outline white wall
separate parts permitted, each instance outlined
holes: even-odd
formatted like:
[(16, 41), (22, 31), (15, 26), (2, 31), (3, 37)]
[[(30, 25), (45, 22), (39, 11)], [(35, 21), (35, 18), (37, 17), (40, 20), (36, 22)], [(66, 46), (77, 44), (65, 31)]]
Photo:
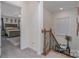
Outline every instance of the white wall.
[(43, 8), (43, 24), (44, 28), (48, 29), (52, 28), (53, 22), (53, 20), (52, 13), (45, 8)]
[(23, 2), (21, 1), (4, 1), (7, 3), (12, 4), (19, 7), (22, 7)]
[(43, 27), (43, 26), (42, 22), (43, 24), (42, 20), (43, 21), (42, 17), (43, 13), (42, 15), (42, 10), (43, 6), (42, 8), (42, 2), (29, 2), (29, 15), (30, 25), (29, 38), (30, 38), (29, 41), (29, 47), (33, 49), (39, 53), (39, 55), (42, 51), (42, 47), (41, 49), (42, 45), (41, 46), (42, 41), (41, 43), (42, 37), (41, 38), (42, 35), (41, 31)]
[(27, 2), (23, 2), (22, 7), (21, 22), (21, 42), (20, 40), (21, 44), (21, 49), (23, 49), (29, 47), (29, 43), (30, 37), (29, 38), (30, 30), (30, 25), (29, 12), (29, 7), (27, 6), (29, 6)]
[(21, 10), (19, 6), (16, 6), (12, 4), (5, 2), (2, 1), (1, 4), (1, 15), (7, 16), (18, 17), (19, 13), (20, 15)]
[[(22, 17), (23, 19), (22, 20), (24, 21), (22, 23), (23, 25), (22, 26), (23, 28), (22, 29), (23, 29), (23, 32), (21, 33), (22, 34), (22, 37), (21, 37), (22, 39), (21, 39), (22, 41), (21, 42), (23, 41), (23, 45), (22, 46), (25, 46), (24, 48), (29, 47), (38, 52), (39, 54), (42, 53), (42, 50), (44, 50), (42, 49), (42, 34), (41, 31), (43, 27), (43, 14), (42, 13), (43, 13), (43, 10), (42, 9), (43, 9), (42, 2), (26, 2), (26, 4), (23, 5), (23, 13), (22, 14), (24, 15)], [(28, 45), (28, 46), (25, 46), (25, 45)], [(23, 39), (23, 38), (25, 38)], [(27, 43), (29, 43), (27, 44)], [(26, 7), (27, 6), (27, 7)], [(22, 33), (23, 33), (23, 34)], [(28, 38), (27, 38), (28, 37)], [(28, 41), (27, 41), (28, 40)]]

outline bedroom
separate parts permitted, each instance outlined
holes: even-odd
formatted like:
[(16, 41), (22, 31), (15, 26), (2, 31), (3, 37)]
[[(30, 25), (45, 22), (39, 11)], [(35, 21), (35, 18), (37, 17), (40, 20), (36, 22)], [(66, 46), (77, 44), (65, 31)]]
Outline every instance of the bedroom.
[(10, 4), (6, 2), (0, 2), (2, 3), (1, 6), (2, 4), (1, 9), (1, 27), (2, 25), (1, 32), (1, 38), (2, 44), (1, 42), (2, 46), (2, 53), (5, 52), (6, 54), (6, 47), (13, 46), (11, 47), (16, 47), (20, 48), (20, 17), (21, 19), (20, 14), (21, 14), (20, 9), (21, 11), (20, 7)]

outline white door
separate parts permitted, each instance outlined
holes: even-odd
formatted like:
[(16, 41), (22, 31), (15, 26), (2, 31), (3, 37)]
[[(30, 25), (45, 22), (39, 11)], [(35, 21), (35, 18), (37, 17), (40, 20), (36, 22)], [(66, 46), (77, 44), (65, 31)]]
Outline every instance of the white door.
[(1, 1), (0, 3), (0, 57), (1, 55)]

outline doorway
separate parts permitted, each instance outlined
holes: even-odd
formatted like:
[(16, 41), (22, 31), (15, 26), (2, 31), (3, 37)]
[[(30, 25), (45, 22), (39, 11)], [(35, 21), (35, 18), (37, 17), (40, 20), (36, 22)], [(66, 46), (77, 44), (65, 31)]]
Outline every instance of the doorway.
[(1, 2), (1, 43), (2, 49), (1, 47), (2, 52), (2, 56), (3, 56), (10, 51), (12, 51), (12, 49), (16, 49), (16, 48), (20, 49), (20, 32), (21, 34), (20, 28), (20, 24), (21, 16), (20, 18), (21, 12), (21, 8), (12, 4), (5, 2)]

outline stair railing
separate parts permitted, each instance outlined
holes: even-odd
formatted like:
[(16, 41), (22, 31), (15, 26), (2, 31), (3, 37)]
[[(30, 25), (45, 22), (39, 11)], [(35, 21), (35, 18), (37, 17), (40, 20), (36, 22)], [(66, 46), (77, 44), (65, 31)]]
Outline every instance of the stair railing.
[[(55, 37), (53, 33), (52, 34), (52, 29), (48, 30), (47, 31), (44, 27), (44, 30), (41, 31), (44, 33), (44, 41), (43, 54), (45, 55), (49, 53), (49, 51), (53, 49), (54, 50), (56, 50), (57, 47), (60, 48), (60, 46)], [(47, 35), (48, 33), (48, 37)]]
[(52, 29), (50, 29), (51, 41), (52, 42), (51, 46), (53, 46), (52, 49), (56, 50), (56, 47), (61, 48), (59, 44), (54, 35), (52, 31)]
[[(49, 51), (53, 50), (58, 51), (59, 51), (59, 53), (62, 48), (61, 49), (60, 45), (56, 39), (52, 31), (52, 29), (48, 30), (47, 31), (45, 27), (43, 31), (42, 29), (42, 33), (44, 33), (44, 42), (43, 51), (43, 55), (47, 55), (49, 52)], [(70, 55), (70, 52), (68, 50), (70, 49), (68, 49), (62, 53), (65, 53), (63, 54)]]

